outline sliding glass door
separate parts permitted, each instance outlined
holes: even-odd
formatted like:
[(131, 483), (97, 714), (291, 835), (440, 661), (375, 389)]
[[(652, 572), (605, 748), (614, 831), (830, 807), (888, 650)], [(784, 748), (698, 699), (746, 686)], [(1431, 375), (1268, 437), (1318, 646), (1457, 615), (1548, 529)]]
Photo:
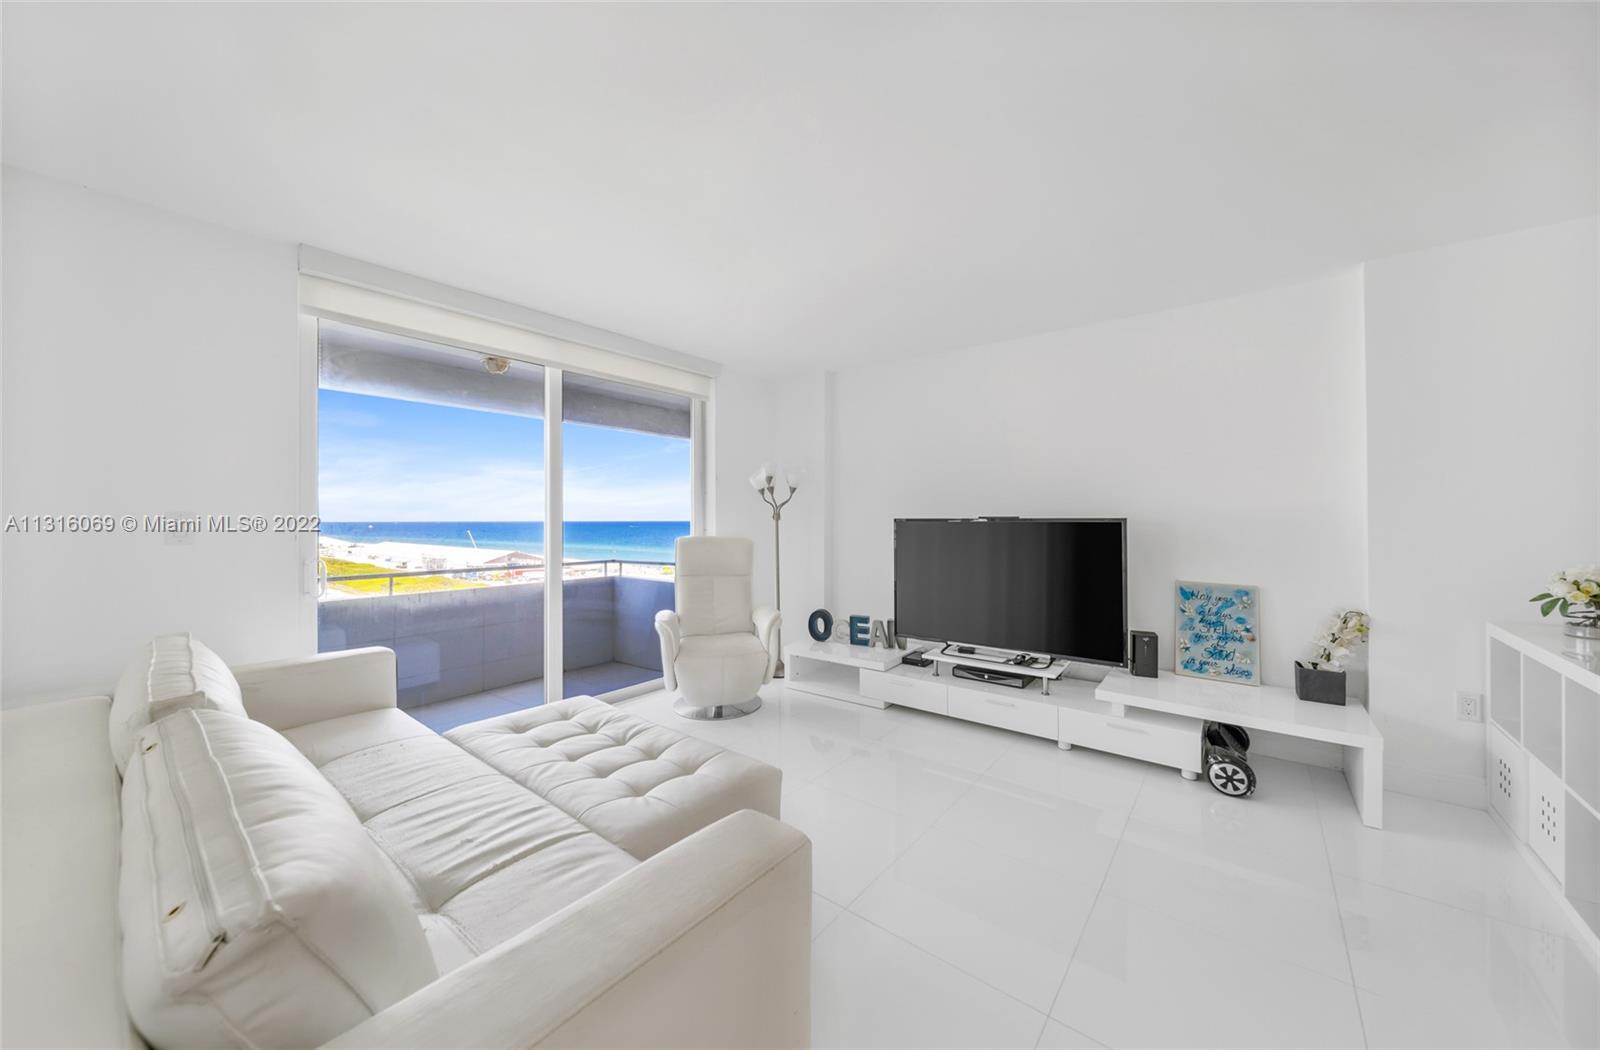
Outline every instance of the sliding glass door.
[(673, 605), (674, 541), (692, 530), (697, 413), (691, 397), (325, 319), (318, 321), (318, 499), (322, 525), (318, 553), (318, 647), (325, 652), (380, 644), (396, 651), (400, 705), (439, 729), (562, 697), (647, 687), (662, 676), (654, 614)]
[(563, 593), (563, 696), (598, 695), (655, 682), (662, 677), (659, 642), (653, 625), (656, 611), (673, 608), (674, 543), (691, 531), (692, 411), (689, 397), (565, 371), (561, 397)]
[(318, 446), (320, 507), (318, 637), (321, 652), (380, 644), (396, 651), (400, 705), (412, 709), (477, 696), (477, 717), (542, 702), (545, 670), (544, 464), (544, 368), (331, 321), (319, 322)]

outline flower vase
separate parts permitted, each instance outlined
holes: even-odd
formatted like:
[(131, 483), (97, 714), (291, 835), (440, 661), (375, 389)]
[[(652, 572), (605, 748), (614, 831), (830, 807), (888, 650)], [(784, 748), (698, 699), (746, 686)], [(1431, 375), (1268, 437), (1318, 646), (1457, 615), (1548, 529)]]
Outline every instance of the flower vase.
[(1600, 627), (1591, 616), (1580, 619), (1569, 619), (1564, 628), (1564, 633), (1571, 641), (1564, 654), (1577, 661), (1591, 667), (1600, 666)]
[(1347, 681), (1346, 672), (1314, 667), (1301, 661), (1295, 661), (1295, 689), (1297, 697), (1304, 701), (1343, 706), (1347, 701), (1346, 685)]

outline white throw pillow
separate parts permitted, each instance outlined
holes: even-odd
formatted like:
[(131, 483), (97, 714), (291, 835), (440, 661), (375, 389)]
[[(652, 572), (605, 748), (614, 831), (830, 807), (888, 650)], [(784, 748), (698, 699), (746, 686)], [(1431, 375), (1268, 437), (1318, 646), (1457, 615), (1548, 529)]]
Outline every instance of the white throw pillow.
[(119, 887), (123, 982), (129, 1010), (143, 1038), (164, 1050), (192, 1047), (297, 1047), (321, 1045), (438, 977), (418, 916), (399, 873), (367, 834), (345, 800), (285, 737), (261, 723), (206, 709), (180, 710), (139, 730), (126, 771), (122, 796), (122, 863)]
[(208, 708), (246, 717), (240, 687), (224, 661), (208, 648), (185, 633), (159, 636), (145, 646), (120, 677), (110, 710), (109, 735), (113, 756), (119, 771), (125, 771), (135, 735), (145, 726), (176, 710), (188, 707)]

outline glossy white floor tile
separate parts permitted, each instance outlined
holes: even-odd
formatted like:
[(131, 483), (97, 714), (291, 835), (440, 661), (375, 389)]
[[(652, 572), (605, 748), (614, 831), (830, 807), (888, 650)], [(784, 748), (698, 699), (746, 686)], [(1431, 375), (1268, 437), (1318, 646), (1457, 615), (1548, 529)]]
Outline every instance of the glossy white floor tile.
[(1596, 1046), (1600, 1036), (1600, 977), (1591, 961), (1566, 938), (1342, 876), (1336, 880), (1356, 984), (1362, 991), (1372, 1045), (1537, 1046)]
[(1353, 985), (1253, 952), (1203, 928), (1111, 896), (1102, 896), (1097, 903), (1051, 1012), (1056, 1019), (1105, 1044), (1118, 1047), (1359, 1047), (1365, 1042)]
[(1330, 809), (1322, 818), (1332, 872), (1516, 923), (1562, 933), (1567, 932), (1566, 918), (1549, 894), (1544, 893), (1527, 861), (1485, 811), (1442, 805), (1402, 795), (1385, 805), (1385, 827), (1380, 831), (1366, 828), (1339, 809)]
[[(1002, 781), (982, 777), (939, 819), (936, 826), (969, 840), (980, 850), (989, 854), (997, 865), (1018, 860), (1051, 869), (1064, 878), (1096, 885), (1104, 875), (1127, 819), (1125, 810), (1103, 809), (1082, 802), (1032, 790)], [(1069, 761), (1072, 753), (1063, 753), (1062, 761)]]
[(1093, 1050), (1104, 1045), (1050, 1018), (1048, 1021), (1037, 1045), (1037, 1050)]
[(843, 909), (829, 900), (813, 893), (812, 916), (812, 935), (814, 939), (818, 936), (841, 914)]
[(1098, 881), (1074, 882), (1049, 869), (1019, 860), (1000, 864), (959, 834), (935, 828), (918, 840), (853, 902), (850, 910), (1043, 1012), (1049, 1009), (1098, 892)]
[(1104, 884), (1104, 892), (1212, 933), (1236, 948), (1263, 959), (1274, 958), (1348, 982), (1349, 966), (1337, 903), (1327, 873), (1308, 864), (1291, 865), (1271, 855), (1234, 847), (1220, 854), (1192, 835), (1134, 822), (1125, 832)]
[(807, 834), (813, 843), (813, 887), (815, 892), (842, 906), (848, 906), (933, 823), (931, 818), (904, 815), (810, 783), (785, 784), (782, 795), (782, 818)]
[(940, 816), (970, 789), (977, 775), (962, 768), (900, 751), (882, 742), (857, 749), (851, 756), (819, 774), (813, 781), (815, 785), (911, 816), (931, 821)]
[(1600, 979), (1586, 945), (1486, 813), (1389, 794), (1386, 831), (1361, 826), (1341, 773), (1264, 758), (1254, 760), (1260, 788), (1250, 800), (1231, 800), (1170, 770), (898, 708), (876, 711), (791, 691), (776, 682), (762, 691), (767, 706), (752, 716), (716, 724), (679, 719), (659, 691), (623, 703), (629, 711), (777, 765), (784, 771), (783, 816), (813, 840), (813, 1036), (817, 1046), (1284, 1046), (1600, 1046)]
[(813, 946), (813, 1045), (817, 1047), (1027, 1048), (1035, 1046), (1046, 1020), (1045, 1016), (861, 918), (846, 911), (817, 938)]

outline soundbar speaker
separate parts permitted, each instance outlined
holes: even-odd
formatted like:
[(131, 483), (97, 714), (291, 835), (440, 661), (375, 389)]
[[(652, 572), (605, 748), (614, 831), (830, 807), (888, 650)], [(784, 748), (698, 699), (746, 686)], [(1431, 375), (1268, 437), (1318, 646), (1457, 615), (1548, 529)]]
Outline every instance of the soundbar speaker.
[(1154, 678), (1158, 676), (1158, 637), (1154, 632), (1134, 630), (1130, 632), (1131, 650), (1130, 669), (1132, 676)]

